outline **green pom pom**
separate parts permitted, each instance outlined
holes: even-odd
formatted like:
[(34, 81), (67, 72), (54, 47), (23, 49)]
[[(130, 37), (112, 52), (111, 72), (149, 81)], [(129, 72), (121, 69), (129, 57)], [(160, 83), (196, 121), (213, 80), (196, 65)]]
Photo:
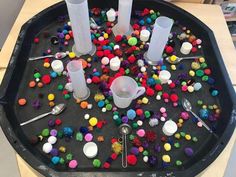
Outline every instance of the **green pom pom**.
[(43, 132), (42, 130), (41, 134), (43, 137), (48, 137), (50, 132), (49, 133), (49, 129), (43, 129)]
[(132, 37), (128, 40), (128, 44), (131, 46), (135, 46), (136, 45), (138, 41), (136, 37)]
[(93, 161), (93, 165), (95, 168), (99, 168), (101, 165), (101, 161), (98, 159), (94, 159)]

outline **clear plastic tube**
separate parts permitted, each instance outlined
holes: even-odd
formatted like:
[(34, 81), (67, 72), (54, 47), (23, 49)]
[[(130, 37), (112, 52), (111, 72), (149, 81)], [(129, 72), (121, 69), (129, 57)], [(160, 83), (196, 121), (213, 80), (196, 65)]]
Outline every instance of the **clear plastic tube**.
[(121, 34), (122, 35), (128, 35), (132, 33), (132, 28), (130, 24), (132, 8), (133, 0), (119, 0), (118, 17), (118, 21), (117, 25), (113, 28), (113, 31), (115, 35)]
[(162, 60), (162, 56), (164, 49), (169, 37), (171, 29), (173, 25), (173, 20), (167, 17), (163, 16), (161, 16), (156, 19), (152, 33), (148, 51), (145, 54), (145, 58), (148, 62), (149, 64), (154, 65), (158, 64), (158, 62)]
[(76, 53), (77, 56), (79, 56), (87, 54), (91, 54), (91, 55), (95, 52), (94, 47), (91, 40), (90, 27), (89, 15), (88, 8), (88, 4), (87, 0), (66, 0), (66, 3), (72, 28), (73, 32), (74, 39), (75, 45), (73, 46), (72, 51)]
[(84, 72), (82, 64), (82, 61), (74, 60), (72, 61), (70, 61), (67, 65), (67, 69), (72, 85), (73, 90), (73, 94), (76, 99), (85, 100), (90, 96), (90, 91), (87, 86), (85, 79)]

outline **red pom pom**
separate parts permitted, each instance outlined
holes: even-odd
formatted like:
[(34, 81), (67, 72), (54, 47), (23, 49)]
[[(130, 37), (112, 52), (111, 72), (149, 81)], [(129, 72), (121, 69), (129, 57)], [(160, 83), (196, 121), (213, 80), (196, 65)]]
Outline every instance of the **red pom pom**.
[(102, 46), (97, 46), (97, 51), (101, 51), (102, 50)]
[(177, 102), (178, 100), (178, 95), (176, 94), (171, 94), (170, 96), (170, 100), (173, 102)]
[(173, 47), (169, 46), (168, 45), (165, 49), (166, 53), (170, 54), (174, 51)]
[(196, 46), (197, 44), (197, 43), (195, 39), (192, 43), (193, 46)]
[(62, 92), (63, 94), (64, 95), (68, 94), (68, 90), (65, 90)]
[(137, 161), (137, 157), (134, 155), (128, 155), (127, 158), (127, 163), (130, 165), (134, 165), (132, 166), (136, 165)]
[(205, 69), (204, 72), (206, 75), (210, 75), (211, 74), (211, 70), (209, 69)]
[(51, 78), (50, 75), (44, 75), (42, 78), (42, 82), (45, 84), (49, 84), (51, 82)]
[(110, 53), (107, 57), (110, 59), (114, 58), (115, 56), (115, 55), (111, 53), (111, 55)]
[(147, 141), (152, 142), (154, 142), (156, 140), (157, 136), (155, 132), (150, 130), (148, 132), (147, 130), (145, 136), (147, 140)]
[(155, 92), (152, 88), (148, 87), (146, 90), (146, 94), (149, 96), (153, 96), (155, 93)]
[(45, 58), (44, 61), (46, 63), (50, 63), (50, 59), (49, 58)]
[(112, 22), (106, 22), (106, 26), (108, 27), (112, 27)]
[(156, 84), (155, 87), (156, 92), (157, 91), (161, 91), (162, 89), (162, 85), (160, 84)]
[(167, 141), (167, 137), (163, 136), (162, 135), (161, 140), (162, 142), (166, 142)]
[(97, 51), (96, 54), (98, 57), (103, 57), (104, 56), (104, 52), (102, 51)]
[(92, 82), (96, 84), (99, 83), (100, 83), (100, 78), (97, 76), (93, 76), (92, 78)]
[(145, 8), (142, 13), (142, 16), (148, 15), (150, 11), (148, 10), (150, 9)]
[(104, 68), (103, 67), (102, 72), (105, 74), (109, 73), (110, 69), (109, 71), (109, 68)]
[(122, 36), (121, 35), (117, 35), (115, 38), (115, 42), (119, 42), (122, 41)]
[(104, 55), (107, 56), (112, 52), (109, 50), (104, 50)]
[(119, 70), (119, 73), (122, 75), (126, 74), (125, 73), (125, 69), (121, 67)]
[(62, 124), (62, 121), (61, 120), (57, 118), (55, 121), (55, 124), (58, 126)]
[(132, 142), (133, 145), (137, 147), (140, 147), (142, 144), (140, 140), (139, 141), (138, 137), (135, 137)]
[(107, 28), (106, 31), (107, 34), (111, 34), (112, 32), (112, 28)]
[(96, 124), (97, 128), (101, 129), (103, 127), (104, 123), (104, 121), (98, 121), (97, 126)]
[(131, 63), (134, 63), (136, 61), (136, 57), (132, 55), (128, 57), (128, 61)]
[(110, 164), (107, 162), (105, 162), (103, 166), (103, 168), (107, 169), (110, 168)]
[(169, 84), (169, 88), (173, 89), (174, 87), (175, 89), (175, 85), (176, 86), (174, 82), (173, 82)]
[(119, 141), (115, 138), (112, 138), (111, 141), (112, 144), (116, 142), (117, 142)]
[(139, 68), (136, 64), (134, 67), (133, 65), (130, 69), (132, 74), (137, 74), (139, 70)]
[(137, 109), (136, 112), (137, 115), (139, 116), (143, 115), (143, 110), (141, 109)]
[(111, 160), (116, 160), (118, 156), (116, 153), (112, 153), (111, 158), (113, 159)]
[(139, 30), (140, 28), (140, 26), (138, 24), (134, 24), (133, 27), (134, 30)]
[(193, 47), (191, 51), (194, 53), (197, 52), (197, 48), (195, 47)]
[(34, 43), (38, 44), (39, 42), (39, 38), (35, 37), (37, 38), (34, 38)]
[(169, 94), (165, 92), (162, 94), (163, 99), (169, 99)]
[(114, 52), (115, 55), (121, 57), (122, 57), (123, 53), (123, 51), (119, 49), (116, 49)]

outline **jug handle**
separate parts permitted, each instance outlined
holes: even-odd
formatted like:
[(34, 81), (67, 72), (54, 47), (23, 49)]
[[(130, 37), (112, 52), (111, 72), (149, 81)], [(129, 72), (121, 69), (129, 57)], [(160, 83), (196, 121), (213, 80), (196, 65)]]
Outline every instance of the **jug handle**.
[(133, 99), (135, 99), (144, 94), (146, 90), (144, 87), (138, 87), (137, 92)]

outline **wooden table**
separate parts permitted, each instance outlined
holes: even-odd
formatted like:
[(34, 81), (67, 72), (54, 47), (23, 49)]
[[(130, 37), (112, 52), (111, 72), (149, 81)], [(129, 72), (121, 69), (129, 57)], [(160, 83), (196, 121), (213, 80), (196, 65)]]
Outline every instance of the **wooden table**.
[[(232, 42), (231, 36), (228, 30), (225, 19), (219, 6), (214, 5), (183, 3), (173, 3), (191, 13), (202, 21), (206, 24), (212, 29), (214, 33), (228, 72), (234, 86), (236, 86), (236, 59), (235, 61), (236, 52), (235, 48)], [(4, 45), (0, 54), (0, 67), (6, 67), (8, 63), (22, 25), (32, 17), (36, 14), (48, 7), (60, 1), (61, 0), (26, 0), (16, 20)], [(211, 166), (202, 173), (201, 176), (208, 177), (222, 177), (224, 173), (232, 148), (234, 142), (236, 138), (236, 133), (235, 131), (230, 141), (220, 156), (213, 162)], [(40, 176), (37, 172), (30, 167), (25, 161), (23, 161), (19, 155), (16, 155), (20, 171), (22, 177), (36, 177)], [(0, 82), (1, 82), (5, 72), (5, 69), (0, 70)]]

